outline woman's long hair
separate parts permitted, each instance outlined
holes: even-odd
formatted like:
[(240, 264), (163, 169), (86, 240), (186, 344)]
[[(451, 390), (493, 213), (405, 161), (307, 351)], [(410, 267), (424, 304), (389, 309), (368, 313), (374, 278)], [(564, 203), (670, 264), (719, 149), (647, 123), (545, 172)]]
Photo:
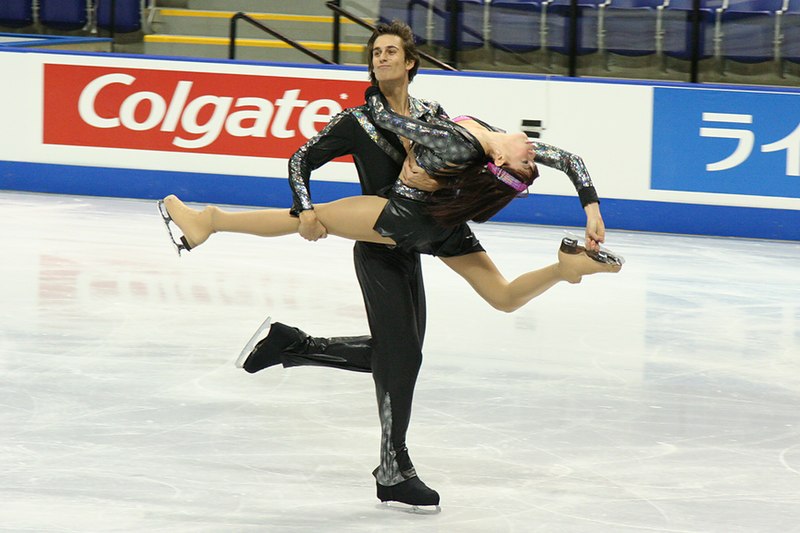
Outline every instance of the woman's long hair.
[[(429, 213), (440, 223), (445, 226), (454, 226), (470, 220), (481, 223), (488, 220), (497, 213), (520, 193), (501, 181), (483, 163), (474, 165), (454, 178), (444, 178), (439, 181), (444, 187), (432, 194), (428, 204)], [(505, 166), (504, 170), (523, 183), (530, 185), (539, 173), (532, 170), (523, 176)]]

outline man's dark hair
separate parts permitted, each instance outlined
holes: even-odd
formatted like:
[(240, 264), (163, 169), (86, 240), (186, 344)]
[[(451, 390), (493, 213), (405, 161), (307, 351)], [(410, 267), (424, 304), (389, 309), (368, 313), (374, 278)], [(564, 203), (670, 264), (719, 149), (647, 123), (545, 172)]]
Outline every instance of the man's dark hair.
[(376, 86), (379, 85), (375, 77), (372, 56), (375, 40), (382, 35), (395, 35), (401, 38), (405, 60), (414, 60), (414, 65), (408, 73), (409, 82), (412, 81), (419, 68), (420, 58), (416, 45), (412, 29), (404, 22), (397, 20), (393, 20), (390, 24), (382, 23), (378, 24), (373, 34), (370, 38), (367, 44), (368, 60), (368, 69), (371, 83)]

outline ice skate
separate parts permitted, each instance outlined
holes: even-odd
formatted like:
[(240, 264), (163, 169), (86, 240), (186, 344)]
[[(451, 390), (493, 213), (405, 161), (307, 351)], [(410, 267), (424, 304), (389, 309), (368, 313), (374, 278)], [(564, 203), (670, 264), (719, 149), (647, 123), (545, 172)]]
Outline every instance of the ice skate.
[(625, 259), (620, 255), (615, 253), (601, 245), (599, 251), (586, 249), (585, 244), (580, 237), (566, 230), (566, 236), (562, 241), (562, 250), (568, 253), (577, 253), (582, 252), (586, 253), (589, 257), (598, 262), (621, 266), (625, 263)]
[(273, 323), (269, 316), (259, 327), (245, 346), (236, 361), (236, 367), (242, 368), (249, 373), (255, 373), (263, 369), (283, 363), (282, 356), (289, 350), (301, 344), (303, 340), (303, 336), (297, 329), (278, 322)]
[(260, 344), (265, 340), (264, 332), (267, 331), (267, 337), (272, 324), (271, 317), (267, 317), (265, 321), (261, 324), (245, 345), (235, 362), (235, 366), (238, 368), (244, 368), (251, 356), (256, 357), (256, 346)]
[(165, 207), (163, 200), (158, 200), (157, 205), (158, 209), (163, 221), (170, 240), (175, 248), (177, 254), (180, 256), (182, 250), (187, 250), (187, 243), (183, 242), (184, 237), (181, 237), (182, 241), (180, 242), (176, 241), (170, 225), (172, 219)]
[(416, 475), (396, 485), (390, 486), (384, 486), (376, 481), (377, 491), (377, 496), (381, 501), (383, 506), (403, 511), (412, 512), (433, 514), (441, 511), (439, 504), (440, 498), (438, 493), (434, 490), (427, 487)]
[(614, 273), (620, 271), (625, 259), (607, 250), (602, 250), (598, 252), (588, 250), (583, 246), (579, 245), (576, 238), (564, 237), (558, 253), (558, 261), (559, 271), (564, 279), (570, 283), (580, 283), (582, 276), (603, 272)]
[[(211, 221), (214, 207), (208, 207), (202, 211), (198, 211), (187, 206), (174, 195), (170, 195), (158, 202), (158, 208), (171, 240), (179, 256), (182, 250), (189, 251), (203, 243), (213, 232)], [(176, 224), (184, 234), (176, 241), (169, 222)]]

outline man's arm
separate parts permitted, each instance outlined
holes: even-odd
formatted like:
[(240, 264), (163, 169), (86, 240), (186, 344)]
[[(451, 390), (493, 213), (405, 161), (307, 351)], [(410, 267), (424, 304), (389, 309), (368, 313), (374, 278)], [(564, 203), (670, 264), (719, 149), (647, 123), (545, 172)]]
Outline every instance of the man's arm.
[(315, 241), (328, 235), (323, 225), (316, 218), (311, 200), (310, 187), (310, 180), (311, 172), (337, 157), (351, 153), (353, 149), (352, 119), (345, 111), (335, 116), (322, 131), (311, 139), (293, 154), (289, 161), (289, 181), (293, 196), (293, 205), (290, 211), (291, 215), (300, 217), (299, 234), (307, 240)]

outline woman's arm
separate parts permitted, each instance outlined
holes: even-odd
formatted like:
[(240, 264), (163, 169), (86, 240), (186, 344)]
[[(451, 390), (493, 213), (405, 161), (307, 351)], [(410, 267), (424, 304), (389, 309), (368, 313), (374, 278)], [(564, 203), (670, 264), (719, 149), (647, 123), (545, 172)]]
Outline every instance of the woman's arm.
[(597, 194), (583, 160), (578, 156), (555, 146), (533, 140), (531, 144), (534, 150), (536, 163), (565, 172), (572, 182), (584, 207), (588, 205), (599, 201)]
[(599, 244), (605, 242), (605, 226), (600, 211), (598, 202), (593, 202), (584, 206), (584, 210), (587, 216), (587, 220), (585, 234), (586, 247), (597, 252), (600, 248)]
[[(460, 144), (459, 134), (449, 128), (397, 114), (388, 106), (378, 87), (370, 86), (365, 93), (366, 103), (371, 117), (378, 126), (410, 140), (438, 151), (445, 152)], [(445, 160), (451, 160), (447, 156)]]

